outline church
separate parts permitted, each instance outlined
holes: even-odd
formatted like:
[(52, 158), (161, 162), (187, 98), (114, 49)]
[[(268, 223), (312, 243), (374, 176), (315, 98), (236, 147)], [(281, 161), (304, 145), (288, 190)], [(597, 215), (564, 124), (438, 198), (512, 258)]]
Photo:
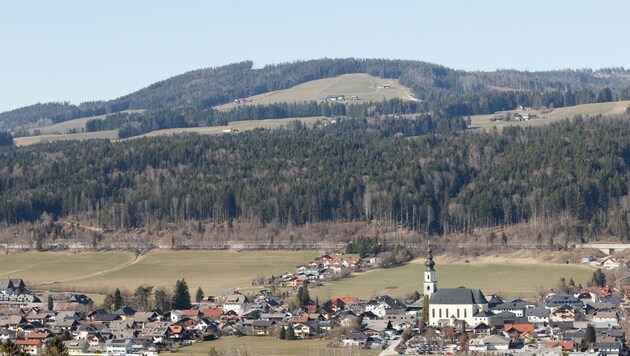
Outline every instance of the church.
[(433, 326), (439, 326), (454, 325), (456, 321), (465, 321), (467, 325), (474, 326), (475, 315), (485, 314), (483, 313), (488, 310), (488, 301), (480, 289), (475, 289), (462, 287), (438, 289), (435, 271), (435, 263), (433, 260), (431, 247), (429, 243), (425, 265), (424, 280), (423, 288), (424, 294), (429, 296), (429, 319), (427, 324)]

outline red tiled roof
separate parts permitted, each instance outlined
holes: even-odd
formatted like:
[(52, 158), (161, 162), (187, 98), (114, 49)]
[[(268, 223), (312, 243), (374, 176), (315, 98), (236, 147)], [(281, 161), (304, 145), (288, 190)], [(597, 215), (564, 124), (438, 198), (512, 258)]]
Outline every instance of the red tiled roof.
[(545, 343), (545, 348), (553, 348), (559, 346), (561, 346), (563, 350), (573, 350), (574, 346), (573, 342), (571, 341), (550, 341)]

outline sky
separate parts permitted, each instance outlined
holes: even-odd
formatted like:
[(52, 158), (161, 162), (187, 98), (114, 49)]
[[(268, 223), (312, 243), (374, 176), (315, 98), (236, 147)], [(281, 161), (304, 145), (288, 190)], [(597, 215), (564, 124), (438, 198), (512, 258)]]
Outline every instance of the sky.
[(630, 47), (627, 43), (630, 32), (630, 1), (532, 0), (525, 2), (505, 0), (373, 1), (368, 0), (268, 1), (114, 0), (36, 0), (24, 1), (0, 0), (0, 112), (41, 102), (66, 101), (76, 104), (87, 101), (113, 99), (135, 91), (161, 80), (195, 69), (220, 66), (251, 59), (256, 67), (298, 60), (351, 57), (364, 58), (410, 59), (437, 63), (456, 69), (490, 71), (509, 68), (533, 71), (572, 68), (630, 67)]

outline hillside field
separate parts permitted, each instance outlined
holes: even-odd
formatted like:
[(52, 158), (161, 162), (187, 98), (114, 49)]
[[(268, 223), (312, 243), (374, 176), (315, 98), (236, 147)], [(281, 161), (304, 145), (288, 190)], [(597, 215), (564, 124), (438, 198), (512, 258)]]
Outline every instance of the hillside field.
[[(513, 109), (499, 112), (492, 114), (471, 116), (471, 123), (470, 128), (482, 128), (487, 129), (493, 127), (501, 128), (507, 126), (534, 126), (545, 125), (551, 122), (562, 120), (567, 118), (572, 119), (577, 115), (593, 116), (598, 114), (607, 115), (619, 115), (625, 112), (626, 108), (630, 105), (630, 101), (620, 101), (614, 102), (587, 104), (554, 109), (549, 112), (543, 113), (539, 110), (530, 110), (526, 111)], [(507, 112), (513, 113), (527, 113), (538, 117), (529, 121), (512, 121), (505, 122), (501, 121), (493, 122), (488, 121), (499, 114), (503, 114)]]
[[(496, 293), (509, 297), (521, 297), (528, 300), (533, 300), (534, 292), (539, 288), (556, 288), (561, 277), (565, 277), (567, 281), (571, 278), (578, 284), (585, 286), (592, 276), (594, 271), (590, 266), (539, 263), (503, 262), (454, 262), (442, 263), (438, 261), (436, 265), (436, 274), (438, 282), (438, 288), (455, 288), (461, 286), (473, 288), (480, 288), (487, 295)], [(320, 287), (311, 289), (311, 296), (317, 296), (321, 301), (329, 298), (349, 295), (361, 298), (369, 298), (375, 295), (387, 294), (394, 297), (404, 297), (419, 289), (422, 284), (425, 258), (420, 258), (406, 264), (395, 268), (373, 270), (356, 274), (348, 278)]]
[[(309, 262), (319, 254), (315, 251), (249, 251), (245, 252), (223, 251), (183, 251), (155, 250), (137, 258), (134, 254), (127, 252), (86, 252), (73, 254), (65, 252), (27, 252), (0, 256), (0, 277), (24, 278), (28, 284), (43, 284), (43, 289), (65, 287), (65, 289), (101, 293), (117, 288), (132, 291), (138, 286), (144, 284), (171, 288), (176, 280), (184, 277), (193, 291), (200, 286), (208, 296), (234, 287), (246, 292), (262, 288), (250, 286), (252, 280), (259, 276), (268, 277), (290, 271), (297, 265)], [(481, 288), (486, 294), (501, 293), (511, 297), (519, 296), (531, 300), (536, 288), (555, 288), (561, 276), (585, 285), (593, 273), (593, 268), (584, 265), (544, 264), (519, 261), (507, 262), (473, 261), (469, 263), (438, 260), (436, 268), (439, 286), (444, 287), (464, 286)], [(311, 289), (311, 295), (322, 300), (335, 296), (351, 295), (366, 298), (381, 294), (402, 297), (419, 289), (422, 282), (424, 257), (402, 266), (388, 269), (374, 270), (356, 274), (349, 278)]]
[(148, 137), (186, 133), (211, 134), (222, 134), (224, 130), (231, 129), (241, 131), (247, 131), (259, 128), (266, 129), (272, 129), (279, 128), (293, 121), (299, 121), (309, 126), (313, 126), (315, 122), (324, 118), (323, 116), (319, 116), (315, 117), (291, 118), (256, 120), (247, 120), (230, 122), (228, 126), (212, 126), (202, 127), (176, 128), (152, 131), (143, 135), (133, 137), (128, 139), (132, 139), (140, 137)]
[[(29, 130), (32, 135), (36, 130), (40, 132), (45, 135), (55, 134), (60, 135), (68, 134), (70, 130), (75, 130), (79, 131), (84, 130), (88, 121), (93, 120), (104, 120), (109, 114), (104, 114), (102, 115), (79, 118), (58, 123), (47, 126), (36, 128)], [(145, 110), (126, 110), (119, 112), (122, 114), (141, 113)]]
[[(195, 355), (208, 355), (208, 352), (212, 346), (222, 355), (240, 354), (270, 356), (319, 355), (339, 356), (346, 355), (350, 355), (349, 350), (342, 348), (330, 348), (326, 346), (330, 341), (317, 339), (311, 340), (280, 340), (274, 337), (244, 337), (226, 336), (213, 341), (203, 342), (180, 348), (178, 354)], [(377, 350), (365, 350), (353, 349), (351, 355), (362, 356), (375, 356), (381, 353)]]
[(248, 102), (243, 104), (230, 103), (214, 107), (219, 110), (228, 110), (240, 105), (255, 105), (260, 104), (265, 105), (280, 102), (287, 102), (320, 101), (328, 95), (345, 95), (347, 103), (351, 96), (359, 96), (359, 102), (364, 101), (381, 101), (384, 99), (388, 100), (394, 98), (398, 98), (406, 100), (412, 100), (413, 96), (410, 89), (400, 84), (397, 79), (383, 78), (376, 77), (363, 73), (356, 74), (348, 74), (335, 77), (310, 81), (293, 87), (288, 89), (269, 92), (245, 98)]

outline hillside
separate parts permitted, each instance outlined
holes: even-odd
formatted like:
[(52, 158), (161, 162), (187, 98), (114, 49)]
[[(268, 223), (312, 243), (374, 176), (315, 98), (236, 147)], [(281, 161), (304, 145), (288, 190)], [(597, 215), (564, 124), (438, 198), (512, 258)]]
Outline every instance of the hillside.
[(365, 73), (378, 78), (397, 80), (399, 84), (408, 87), (416, 98), (427, 101), (433, 111), (443, 108), (446, 115), (463, 115), (486, 114), (520, 105), (537, 107), (553, 101), (556, 107), (596, 102), (630, 99), (630, 78), (625, 71), (613, 70), (567, 70), (543, 72), (522, 72), (510, 70), (503, 70), (492, 72), (465, 72), (421, 61), (347, 58), (343, 59), (323, 59), (271, 65), (256, 70), (249, 61), (213, 68), (195, 70), (152, 84), (147, 87), (114, 100), (83, 103), (79, 105), (60, 103), (37, 104), (0, 114), (0, 128), (15, 131), (44, 126), (79, 118), (131, 110), (147, 110), (204, 109), (229, 103), (238, 98), (245, 98), (290, 88), (311, 81), (348, 74)]
[(415, 100), (409, 88), (402, 85), (395, 79), (388, 79), (380, 78), (364, 73), (350, 74), (329, 78), (310, 81), (291, 88), (282, 90), (269, 92), (245, 98), (242, 98), (242, 103), (234, 102), (214, 107), (219, 110), (229, 110), (241, 105), (265, 105), (280, 102), (293, 102), (320, 101), (328, 96), (343, 95), (347, 101), (353, 101), (357, 100), (368, 101), (376, 101), (389, 100), (395, 98), (399, 98), (405, 100)]

